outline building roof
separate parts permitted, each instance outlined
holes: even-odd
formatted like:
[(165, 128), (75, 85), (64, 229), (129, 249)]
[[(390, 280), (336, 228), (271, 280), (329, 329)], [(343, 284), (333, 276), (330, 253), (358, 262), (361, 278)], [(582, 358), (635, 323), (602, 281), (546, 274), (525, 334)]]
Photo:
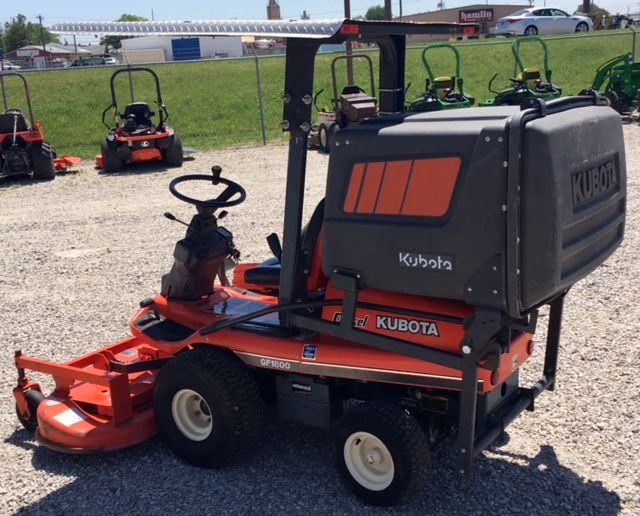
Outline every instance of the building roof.
[[(44, 46), (45, 51), (52, 54), (70, 54), (72, 55), (76, 53), (73, 46), (71, 47), (56, 43), (49, 43)], [(39, 51), (43, 49), (42, 45), (26, 45), (16, 50), (39, 50)], [(89, 53), (89, 51), (80, 49), (82, 48), (78, 46), (78, 53)]]

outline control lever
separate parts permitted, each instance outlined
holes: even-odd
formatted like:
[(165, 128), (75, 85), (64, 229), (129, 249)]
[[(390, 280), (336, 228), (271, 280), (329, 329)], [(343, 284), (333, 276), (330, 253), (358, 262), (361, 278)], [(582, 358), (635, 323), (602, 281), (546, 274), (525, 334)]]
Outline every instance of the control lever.
[(169, 220), (178, 222), (188, 227), (190, 225), (179, 219), (169, 212), (165, 212), (164, 215)]
[(219, 184), (219, 180), (222, 172), (222, 167), (218, 165), (213, 165), (215, 166), (212, 166), (211, 170), (213, 177), (212, 183), (215, 185)]
[(282, 248), (279, 237), (275, 232), (267, 236), (267, 242), (270, 249), (275, 257), (280, 261), (281, 261), (282, 252)]

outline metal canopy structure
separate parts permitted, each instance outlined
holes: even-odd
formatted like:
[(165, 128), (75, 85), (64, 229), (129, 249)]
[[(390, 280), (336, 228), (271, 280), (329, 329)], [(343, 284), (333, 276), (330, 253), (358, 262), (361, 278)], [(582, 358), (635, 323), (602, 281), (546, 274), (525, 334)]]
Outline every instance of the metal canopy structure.
[(256, 36), (278, 38), (294, 38), (329, 39), (335, 36), (386, 34), (404, 35), (411, 34), (460, 34), (473, 31), (474, 25), (443, 23), (383, 22), (337, 19), (337, 20), (302, 21), (230, 20), (174, 21), (124, 22), (70, 22), (54, 24), (49, 30), (56, 34), (127, 36)]

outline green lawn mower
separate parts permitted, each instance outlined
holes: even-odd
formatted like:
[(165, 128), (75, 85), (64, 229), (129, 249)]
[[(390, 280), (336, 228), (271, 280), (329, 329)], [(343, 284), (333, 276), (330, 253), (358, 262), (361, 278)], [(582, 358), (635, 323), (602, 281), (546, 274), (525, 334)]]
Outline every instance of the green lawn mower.
[[(591, 89), (599, 92), (608, 99), (610, 106), (621, 114), (629, 113), (636, 109), (640, 106), (639, 92), (640, 86), (640, 63), (634, 62), (634, 58), (632, 54), (625, 54), (613, 58), (598, 67), (592, 84)], [(581, 94), (588, 92), (590, 90), (584, 90)]]
[[(463, 81), (460, 70), (460, 58), (459, 51), (453, 46), (449, 44), (436, 44), (425, 47), (422, 53), (422, 59), (428, 75), (426, 82), (425, 92), (418, 98), (413, 101), (408, 105), (407, 110), (411, 112), (422, 112), (446, 109), (469, 107), (475, 103), (475, 98), (464, 92)], [(455, 76), (446, 76), (436, 77), (427, 57), (429, 51), (432, 51), (437, 48), (446, 48), (451, 50), (455, 57), (456, 66), (455, 69)]]
[[(489, 83), (489, 90), (497, 95), (492, 99), (490, 99), (479, 105), (486, 106), (513, 105), (520, 105), (531, 99), (538, 98), (549, 100), (561, 97), (562, 91), (560, 87), (552, 83), (552, 73), (548, 63), (548, 50), (544, 41), (537, 37), (520, 37), (513, 43), (512, 50), (515, 60), (517, 76), (510, 79), (511, 86), (500, 91), (492, 90), (492, 84), (498, 74), (494, 75)], [(537, 43), (542, 46), (544, 59), (544, 76), (547, 82), (543, 82), (540, 70), (535, 68), (526, 68), (520, 54), (520, 46), (524, 43)]]

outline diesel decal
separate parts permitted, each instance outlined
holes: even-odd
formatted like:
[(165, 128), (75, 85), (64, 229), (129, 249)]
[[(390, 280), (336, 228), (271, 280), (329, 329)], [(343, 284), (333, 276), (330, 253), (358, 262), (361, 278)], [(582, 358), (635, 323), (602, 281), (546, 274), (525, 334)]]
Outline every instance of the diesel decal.
[(274, 368), (275, 369), (290, 370), (292, 367), (291, 363), (288, 361), (269, 358), (260, 358), (260, 365), (264, 367)]
[(408, 333), (440, 337), (439, 330), (435, 322), (424, 321), (412, 319), (408, 319), (388, 316), (382, 316), (378, 315), (376, 318), (376, 328), (378, 329)]
[[(354, 327), (358, 328), (362, 328), (366, 327), (369, 317), (368, 315), (363, 316), (365, 317), (360, 318), (356, 317), (354, 320)], [(337, 323), (341, 322), (342, 317), (342, 313), (338, 312), (336, 312), (333, 316), (332, 322), (337, 322)]]
[(619, 185), (618, 177), (618, 173), (613, 159), (602, 164), (573, 174), (571, 178), (572, 194), (573, 204), (574, 208), (582, 206), (603, 196), (609, 192), (616, 191)]
[(428, 254), (404, 252), (399, 252), (399, 263), (400, 267), (443, 271), (453, 271), (453, 257), (449, 256), (445, 256)]

